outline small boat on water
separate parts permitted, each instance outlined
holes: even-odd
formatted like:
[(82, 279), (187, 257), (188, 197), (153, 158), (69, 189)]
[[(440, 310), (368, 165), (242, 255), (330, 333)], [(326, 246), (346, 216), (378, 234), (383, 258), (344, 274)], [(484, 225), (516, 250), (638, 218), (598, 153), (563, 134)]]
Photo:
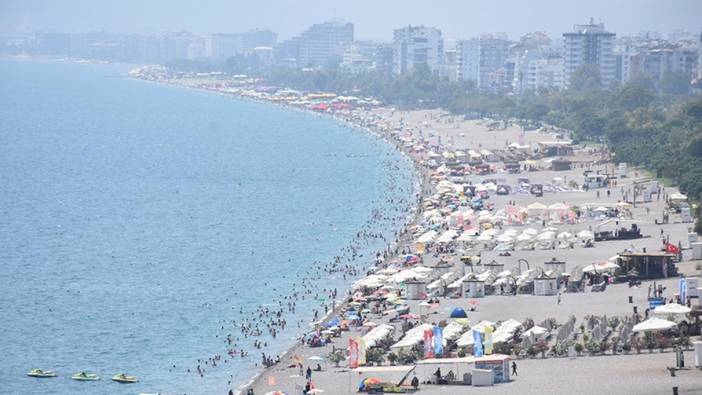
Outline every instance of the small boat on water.
[(128, 375), (124, 373), (122, 373), (116, 375), (112, 377), (112, 380), (117, 382), (124, 383), (134, 383), (138, 382), (138, 378), (135, 376)]
[(71, 377), (73, 380), (82, 381), (96, 381), (100, 379), (98, 375), (93, 373), (90, 373), (85, 371), (81, 371), (76, 373)]
[(31, 371), (26, 374), (31, 377), (44, 378), (48, 378), (57, 377), (56, 373), (50, 370), (34, 369), (31, 370)]

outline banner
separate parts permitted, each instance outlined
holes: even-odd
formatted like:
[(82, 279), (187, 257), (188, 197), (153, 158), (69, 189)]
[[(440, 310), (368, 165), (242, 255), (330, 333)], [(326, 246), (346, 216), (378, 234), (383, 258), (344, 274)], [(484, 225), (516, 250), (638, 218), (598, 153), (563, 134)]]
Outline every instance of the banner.
[(681, 277), (679, 281), (679, 290), (680, 304), (684, 305), (686, 304), (687, 296), (687, 282), (685, 277)]
[(473, 334), (473, 338), (474, 342), (473, 347), (473, 355), (476, 357), (481, 357), (483, 356), (483, 352), (482, 339), (481, 333), (474, 329)]
[(485, 339), (484, 343), (485, 355), (489, 355), (493, 353), (493, 329), (491, 326), (487, 325), (486, 327), (485, 325)]
[(424, 358), (432, 358), (434, 357), (433, 348), (433, 333), (432, 329), (428, 329), (424, 331)]
[(439, 356), (443, 354), (443, 331), (441, 327), (437, 326), (435, 326), (433, 330), (434, 355)]
[(367, 361), (366, 360), (366, 355), (367, 347), (365, 341), (362, 337), (357, 337), (356, 340), (358, 347), (359, 352), (358, 353), (359, 357), (358, 358), (358, 364), (361, 365), (365, 365)]
[(354, 340), (353, 339), (349, 339), (349, 368), (357, 368), (359, 365), (359, 347), (358, 343)]

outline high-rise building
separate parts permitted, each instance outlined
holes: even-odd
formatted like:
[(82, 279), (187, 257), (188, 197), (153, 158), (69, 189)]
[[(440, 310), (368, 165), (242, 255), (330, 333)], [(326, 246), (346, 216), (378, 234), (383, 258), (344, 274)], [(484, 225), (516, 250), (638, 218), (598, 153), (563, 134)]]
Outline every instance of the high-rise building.
[(439, 73), (443, 64), (444, 48), (441, 30), (433, 27), (417, 26), (409, 26), (394, 30), (393, 37), (393, 74), (400, 75), (412, 72), (418, 65), (426, 65), (431, 72)]
[(311, 67), (320, 67), (324, 66), (330, 62), (341, 62), (345, 48), (353, 43), (354, 39), (354, 25), (351, 23), (334, 21), (313, 25), (299, 35), (281, 43), (277, 49), (277, 58), (286, 64), (300, 68)]
[(509, 41), (502, 38), (497, 38), (490, 35), (484, 35), (480, 37), (459, 42), (457, 47), (458, 51), (458, 75), (459, 79), (469, 81), (474, 81), (480, 89), (491, 89), (495, 88), (495, 79), (493, 74), (503, 67), (508, 55)]
[(702, 30), (700, 33), (698, 44), (698, 81), (702, 82)]
[(277, 36), (274, 32), (267, 30), (254, 30), (244, 33), (217, 33), (213, 34), (209, 37), (207, 50), (208, 56), (219, 59), (223, 59), (251, 52), (254, 48), (261, 47), (272, 47), (276, 45)]
[(582, 66), (588, 64), (595, 65), (599, 71), (601, 80), (604, 86), (608, 86), (616, 81), (616, 62), (614, 54), (615, 33), (607, 32), (603, 23), (595, 24), (591, 17), (590, 23), (585, 25), (575, 25), (573, 32), (564, 33), (564, 81), (567, 87), (570, 83), (570, 81), (575, 71)]
[(208, 56), (217, 59), (225, 59), (244, 53), (244, 42), (242, 34), (234, 33), (215, 33), (210, 36), (208, 42)]

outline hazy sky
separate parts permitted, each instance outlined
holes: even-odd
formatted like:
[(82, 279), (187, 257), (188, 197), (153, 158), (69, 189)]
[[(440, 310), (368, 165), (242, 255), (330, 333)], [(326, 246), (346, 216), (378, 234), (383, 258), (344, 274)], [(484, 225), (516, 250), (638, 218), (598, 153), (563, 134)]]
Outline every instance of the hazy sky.
[(48, 30), (72, 32), (103, 30), (119, 32), (155, 32), (179, 30), (188, 30), (198, 33), (245, 31), (254, 28), (268, 28), (276, 32), (283, 39), (298, 33), (308, 25), (333, 19), (343, 19), (355, 23), (356, 38), (390, 41), (393, 29), (408, 24), (425, 24), (441, 28), (445, 38), (467, 38), (483, 32), (507, 32), (513, 40), (528, 31), (544, 30), (554, 37), (571, 29), (573, 24), (584, 23), (592, 16), (598, 21), (605, 22), (607, 29), (621, 35), (631, 34), (646, 30), (668, 33), (677, 27), (698, 33), (702, 27), (702, 0), (445, 0), (298, 0), (294, 1), (272, 0), (239, 1), (235, 0), (130, 0), (114, 1), (92, 0), (0, 0), (0, 32), (31, 32), (37, 30)]

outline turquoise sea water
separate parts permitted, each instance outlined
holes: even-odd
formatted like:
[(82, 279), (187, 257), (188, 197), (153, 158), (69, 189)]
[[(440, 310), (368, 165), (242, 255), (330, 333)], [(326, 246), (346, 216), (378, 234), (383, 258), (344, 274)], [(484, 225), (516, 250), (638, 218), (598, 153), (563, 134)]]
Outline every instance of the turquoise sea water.
[[(313, 302), (299, 300), (296, 313), (285, 315), (289, 327), (274, 340), (267, 335), (256, 338), (272, 345), (264, 350), (251, 349), (252, 337), (236, 343), (251, 352), (250, 358), (228, 357), (225, 336), (240, 333), (227, 322), (252, 312), (260, 305), (274, 306), (291, 288), (291, 284), (318, 274), (313, 261), (328, 262), (346, 246), (363, 226), (389, 236), (397, 228), (402, 206), (396, 202), (411, 195), (411, 172), (408, 161), (379, 139), (323, 117), (209, 93), (121, 78), (128, 66), (72, 64), (4, 59), (0, 61), (0, 367), (0, 394), (135, 394), (141, 392), (224, 394), (253, 375), (262, 350), (271, 355), (284, 351), (301, 331), (295, 324), (299, 319), (311, 320)], [(80, 369), (98, 372), (103, 380), (89, 383), (71, 381), (69, 376)], [(59, 372), (59, 378), (40, 380), (24, 376), (34, 366)], [(322, 274), (314, 282), (341, 289), (351, 280)], [(120, 385), (108, 379), (122, 371), (139, 376), (140, 384)], [(204, 378), (193, 372), (198, 361), (222, 354), (218, 367), (205, 366)], [(375, 240), (362, 247), (366, 250), (357, 267), (369, 266), (369, 252), (382, 247), (383, 241)]]

